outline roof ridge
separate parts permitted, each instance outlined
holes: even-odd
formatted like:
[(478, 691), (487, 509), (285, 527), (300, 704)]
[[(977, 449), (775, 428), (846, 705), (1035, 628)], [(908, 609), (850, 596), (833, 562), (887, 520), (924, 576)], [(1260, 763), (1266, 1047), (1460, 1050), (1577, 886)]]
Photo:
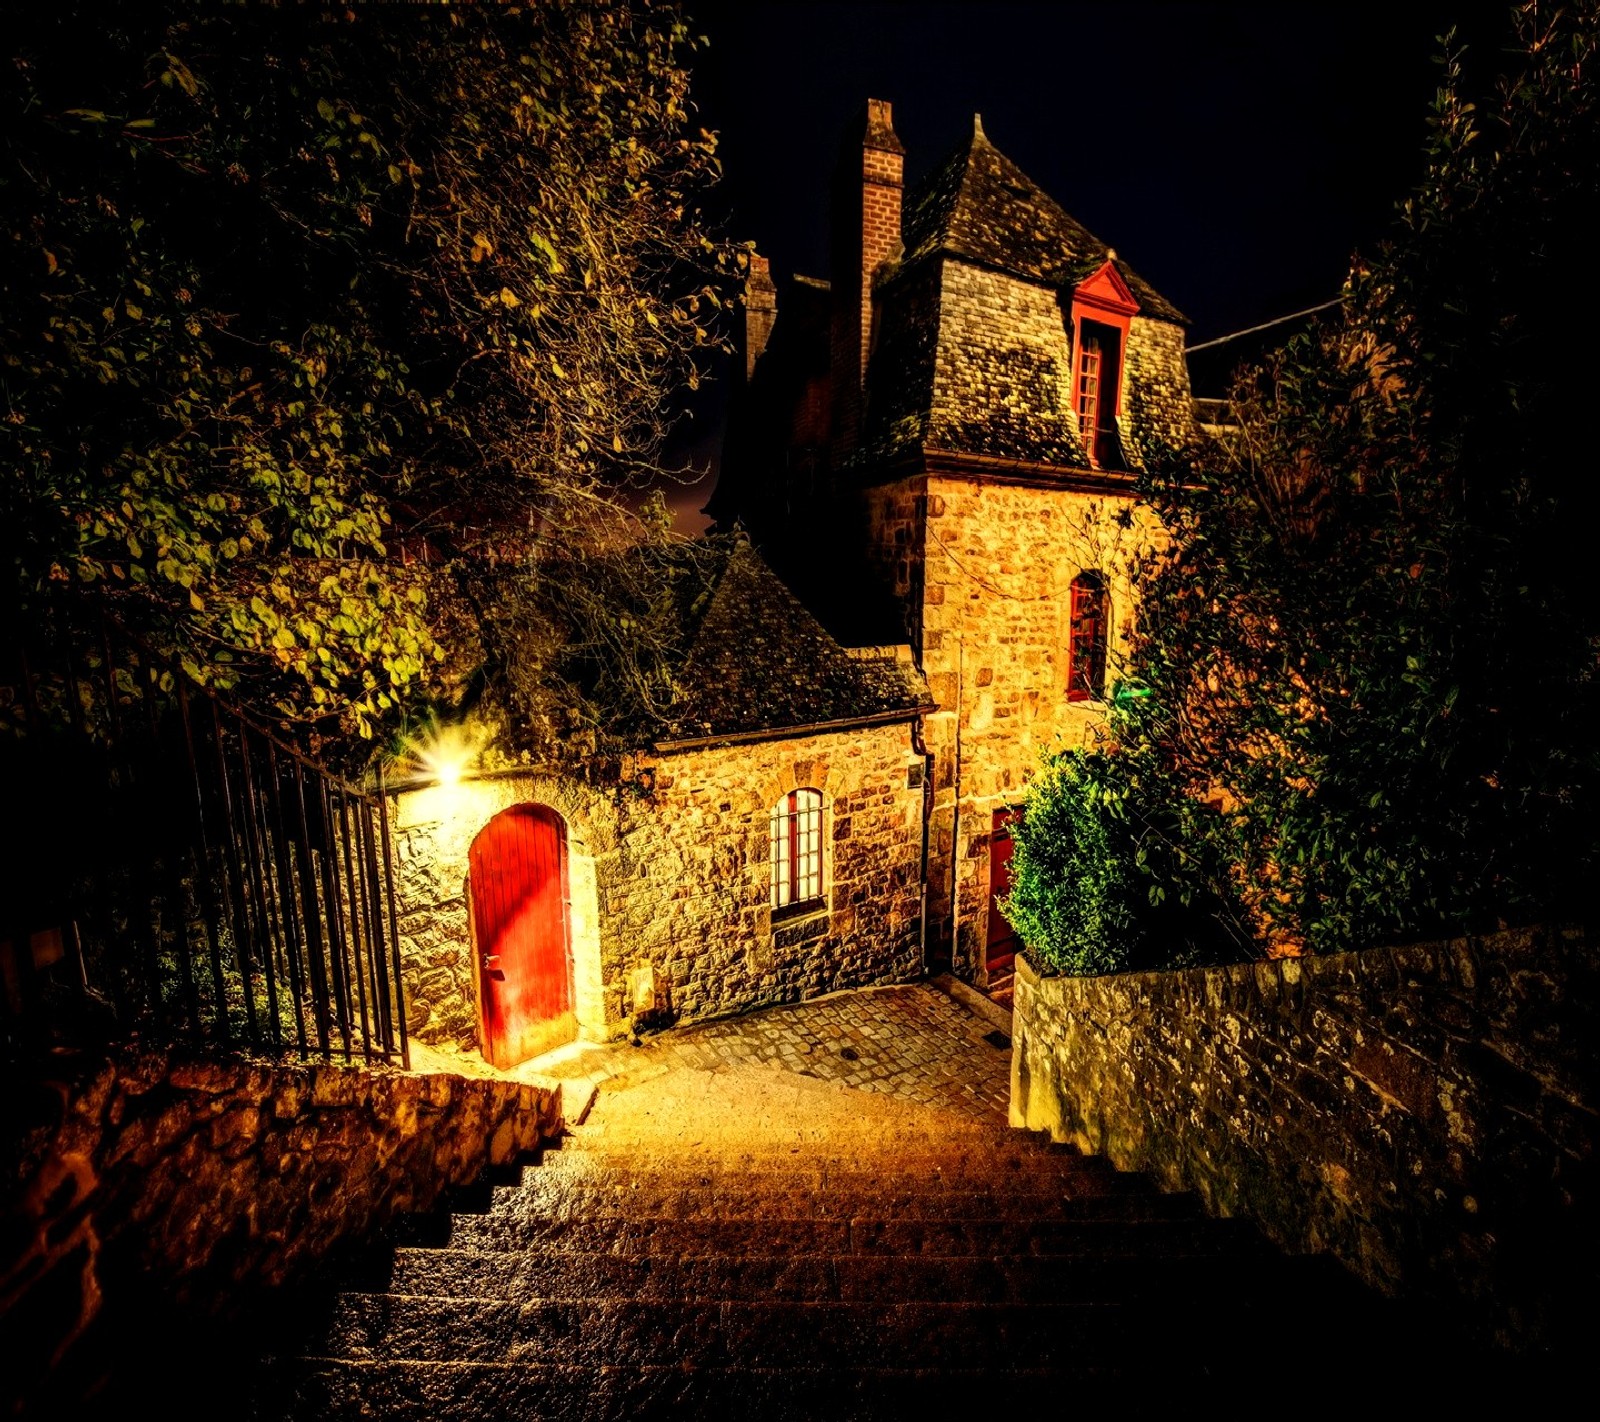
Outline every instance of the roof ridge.
[(940, 252), (1049, 285), (1064, 285), (1076, 278), (1085, 265), (1111, 260), (1134, 294), (1144, 315), (1182, 322), (1183, 315), (1048, 191), (989, 139), (976, 113), (972, 130), (907, 195), (903, 228), (906, 252), (901, 268)]

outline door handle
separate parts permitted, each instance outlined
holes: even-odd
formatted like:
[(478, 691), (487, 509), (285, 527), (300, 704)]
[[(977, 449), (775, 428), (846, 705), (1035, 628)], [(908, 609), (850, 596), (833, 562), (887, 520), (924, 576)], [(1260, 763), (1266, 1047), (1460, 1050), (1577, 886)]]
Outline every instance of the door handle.
[(500, 969), (501, 963), (501, 958), (499, 954), (493, 954), (487, 953), (482, 955), (482, 966), (487, 971), (496, 971)]

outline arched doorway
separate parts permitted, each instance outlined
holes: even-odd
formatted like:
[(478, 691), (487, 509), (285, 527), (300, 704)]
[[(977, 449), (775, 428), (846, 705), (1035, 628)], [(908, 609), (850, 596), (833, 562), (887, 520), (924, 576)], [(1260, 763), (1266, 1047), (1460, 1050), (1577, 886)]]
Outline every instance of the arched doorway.
[(484, 1057), (498, 1068), (508, 1068), (577, 1036), (573, 999), (566, 829), (562, 818), (546, 805), (522, 804), (498, 813), (475, 838), (468, 853), (467, 905), (478, 987), (480, 1039)]

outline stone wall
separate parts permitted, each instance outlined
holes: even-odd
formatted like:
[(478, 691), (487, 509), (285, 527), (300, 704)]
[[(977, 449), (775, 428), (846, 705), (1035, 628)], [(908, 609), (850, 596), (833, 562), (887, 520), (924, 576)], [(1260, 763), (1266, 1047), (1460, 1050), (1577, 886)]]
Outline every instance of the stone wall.
[(1114, 681), (1134, 623), (1133, 567), (1138, 556), (1161, 536), (1153, 512), (1125, 497), (929, 474), (867, 491), (871, 535), (879, 569), (898, 596), (911, 604), (924, 672), (940, 711), (926, 719), (927, 748), (934, 756), (935, 798), (929, 868), (929, 941), (948, 952), (958, 974), (981, 980), (990, 905), (989, 854), (994, 814), (1017, 802), (1044, 749), (1094, 740), (1105, 717), (1102, 703), (1067, 700), (1070, 582), (1082, 570), (1099, 570), (1108, 580), (1112, 621), (1107, 680)]
[[(907, 981), (919, 975), (922, 823), (921, 758), (913, 749), (908, 722), (677, 753), (656, 760), (654, 796), (630, 805), (612, 889), (602, 903), (607, 1001), (625, 1016), (645, 974), (662, 1007), (681, 1022), (867, 984)], [(782, 795), (807, 786), (823, 795), (823, 913), (774, 925), (770, 904), (769, 815)]]
[[(103, 1377), (120, 1341), (137, 1332), (146, 1313), (177, 1308), (194, 1318), (235, 1311), (262, 1290), (293, 1282), (337, 1245), (362, 1237), (397, 1213), (429, 1210), (447, 1188), (472, 1181), (486, 1165), (510, 1162), (562, 1130), (558, 1089), (513, 1082), (320, 1065), (300, 1066), (192, 1059), (174, 1053), (130, 1051), (107, 1058), (61, 1058), (45, 1077), (8, 1083), (5, 1114), (6, 1210), (0, 1255), (0, 1344), (9, 1401), (38, 1395), (67, 1405)], [(182, 1361), (185, 1340), (173, 1340), (172, 1355)]]
[[(854, 986), (907, 980), (920, 973), (920, 880), (922, 789), (908, 722), (640, 757), (630, 786), (610, 793), (530, 772), (400, 794), (395, 812), (402, 958), (412, 1030), (420, 1039), (471, 1050), (477, 1041), (474, 975), (463, 890), (471, 841), (494, 814), (514, 804), (536, 802), (557, 808), (567, 823), (574, 981), (580, 1033), (596, 1041), (623, 1034), (638, 1015), (685, 1022)], [(768, 830), (770, 810), (788, 790), (810, 786), (823, 792), (826, 912), (774, 927), (769, 902)]]
[(1193, 409), (1184, 346), (1185, 330), (1174, 323), (1136, 316), (1130, 321), (1124, 378), (1123, 414), (1118, 421), (1125, 447), (1131, 450), (1138, 465), (1159, 468), (1169, 464), (1171, 452), (1187, 448), (1194, 439)]
[(1504, 1346), (1590, 1349), (1600, 1280), (1600, 1230), (1596, 1230), (1600, 983), (1592, 942), (1577, 930), (1528, 930), (1458, 941), (1182, 972), (1042, 979), (1019, 959), (1015, 998), (1011, 1121), (1107, 1155), (1119, 1168), (1149, 1170), (1167, 1187), (1195, 1189), (1215, 1214), (1250, 1216), (1290, 1251), (1329, 1251), (1373, 1285), (1461, 1309), (1478, 1331)]

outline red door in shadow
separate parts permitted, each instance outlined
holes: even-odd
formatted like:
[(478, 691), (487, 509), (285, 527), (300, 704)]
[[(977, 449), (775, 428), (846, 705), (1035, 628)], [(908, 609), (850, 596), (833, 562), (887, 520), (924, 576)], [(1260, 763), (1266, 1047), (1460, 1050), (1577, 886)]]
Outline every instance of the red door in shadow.
[(1009, 892), (1011, 887), (1010, 869), (1013, 847), (1010, 827), (1019, 812), (1008, 810), (994, 813), (990, 841), (990, 888), (987, 935), (986, 970), (990, 979), (1011, 971), (1017, 946), (1015, 931), (1000, 910), (999, 903)]
[(572, 999), (565, 826), (559, 814), (545, 806), (526, 804), (501, 812), (478, 834), (469, 851), (467, 898), (472, 945), (477, 967), (480, 1038), (484, 1057), (498, 1068), (508, 1068), (577, 1036)]

